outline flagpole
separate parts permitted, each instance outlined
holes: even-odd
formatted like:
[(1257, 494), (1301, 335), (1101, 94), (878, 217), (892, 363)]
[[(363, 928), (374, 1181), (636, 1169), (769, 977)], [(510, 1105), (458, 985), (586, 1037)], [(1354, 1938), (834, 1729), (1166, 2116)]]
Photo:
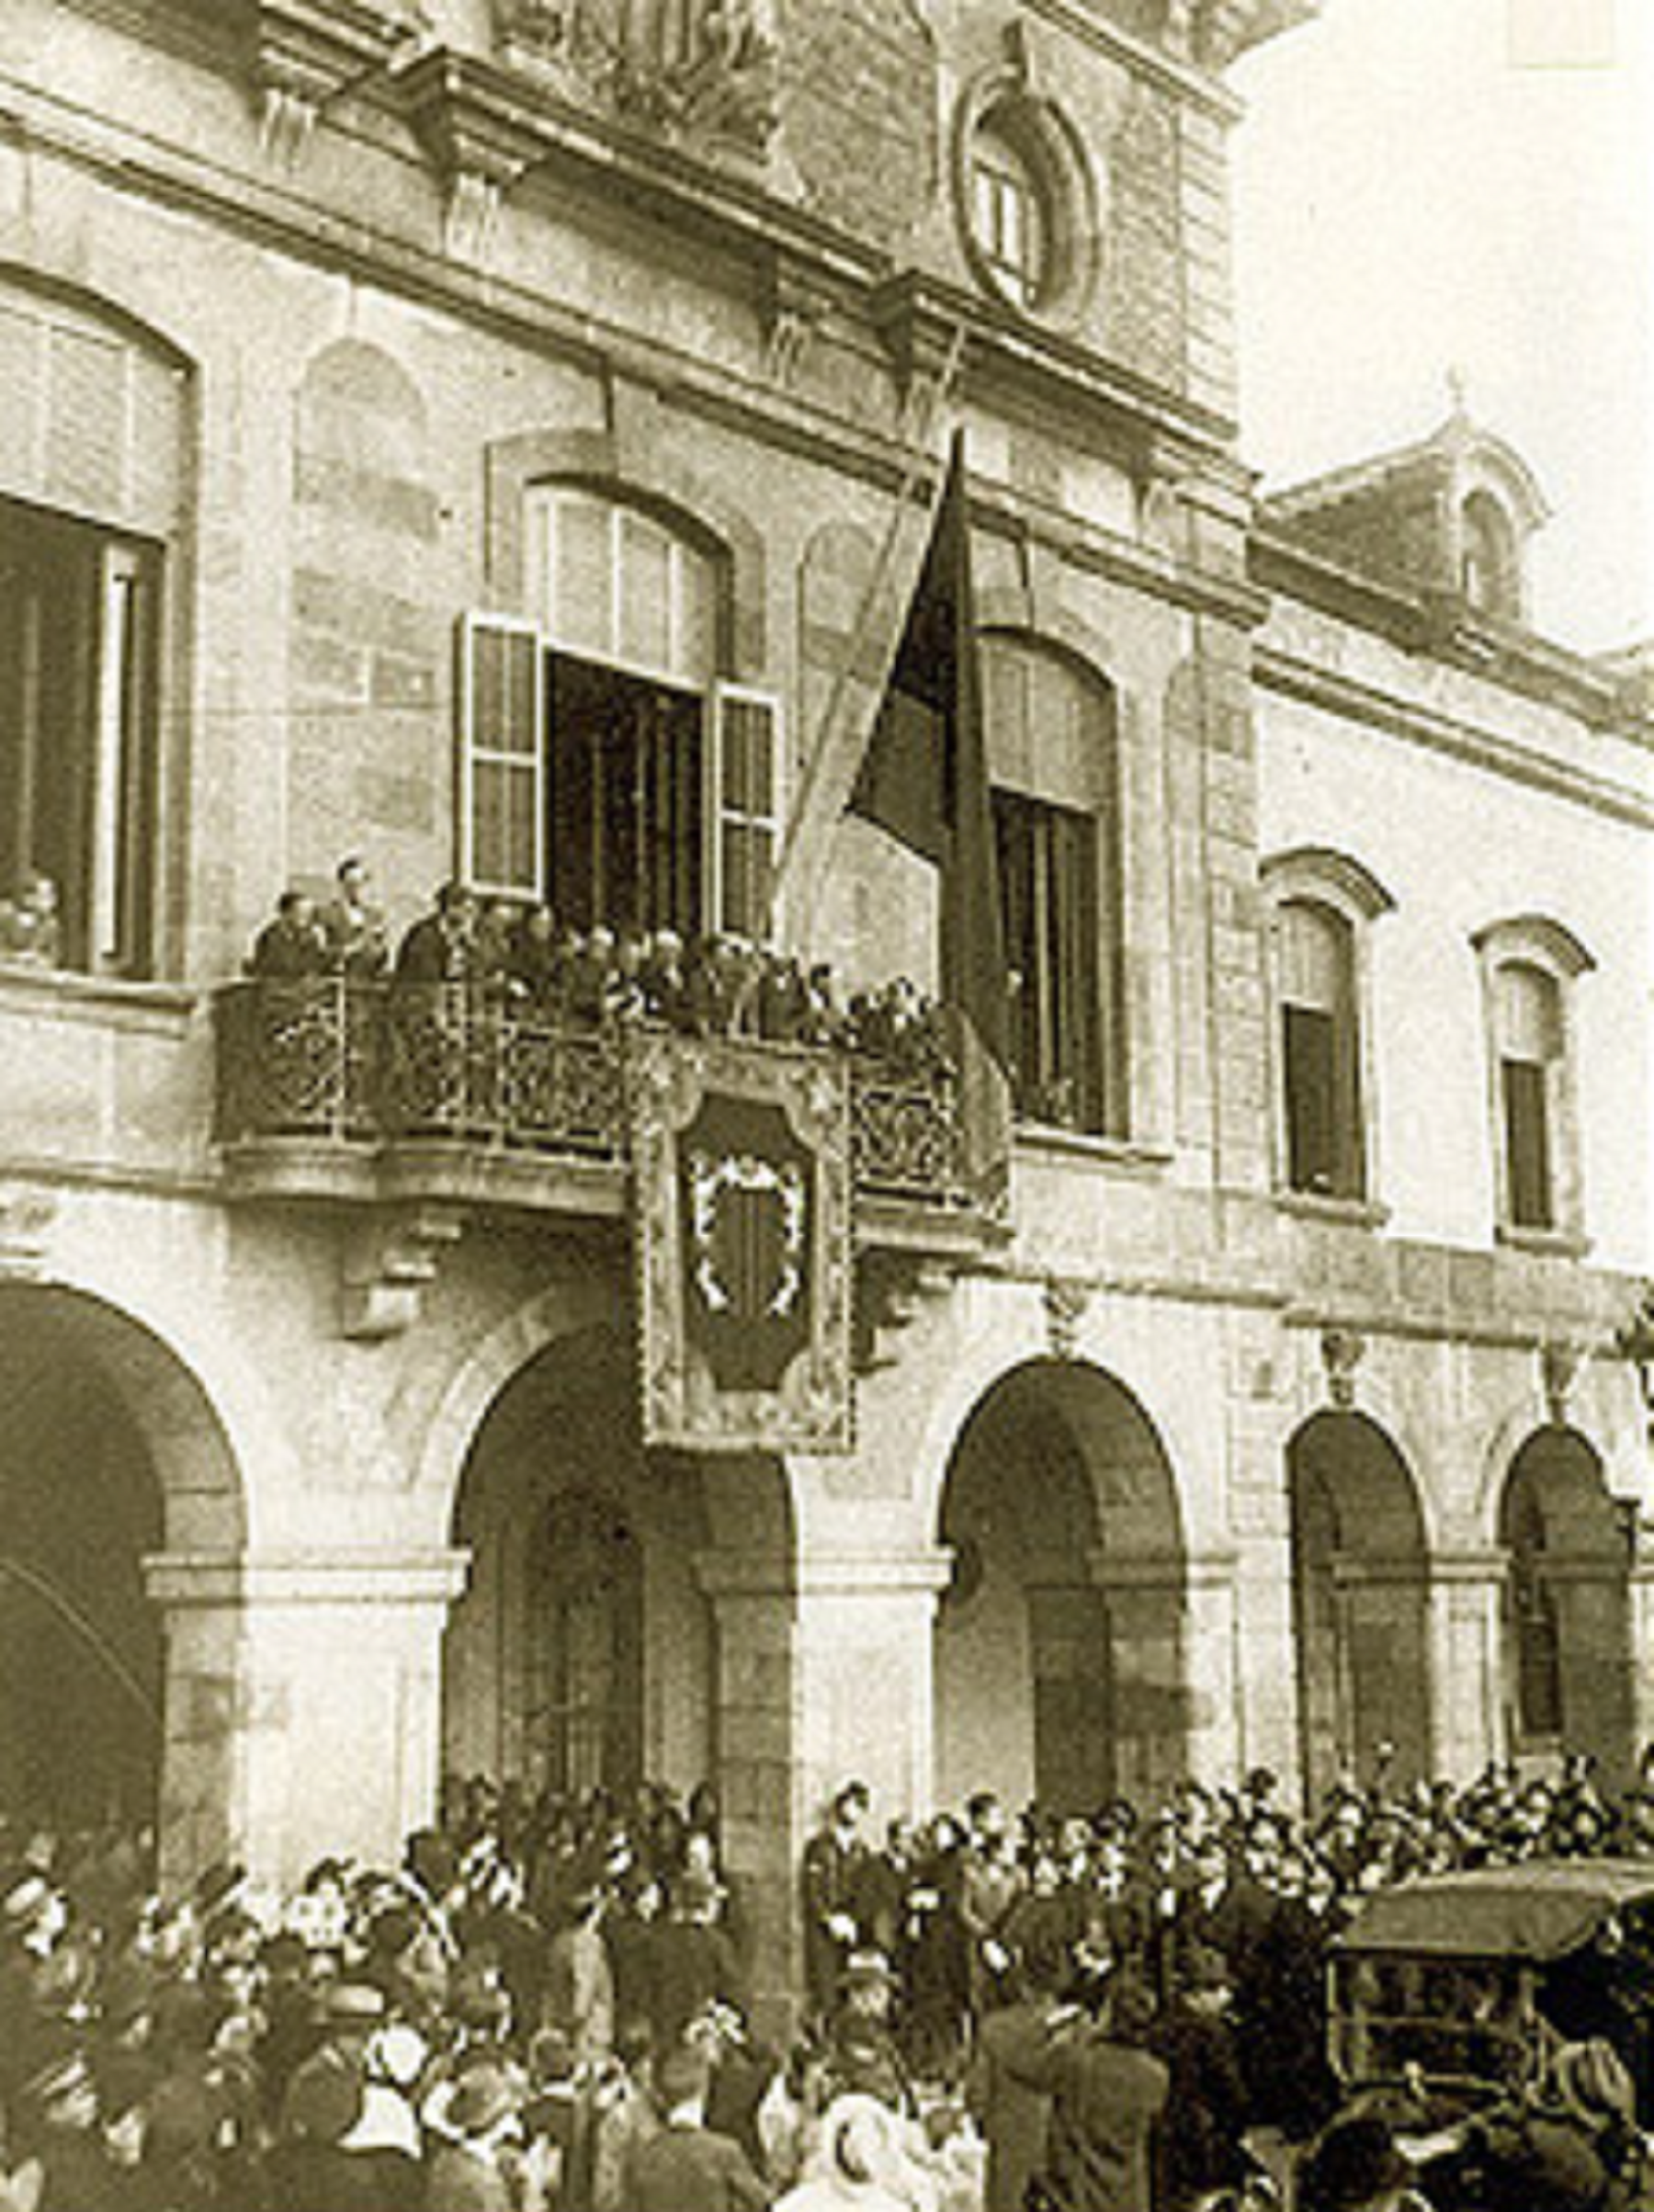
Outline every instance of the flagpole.
[[(942, 409), (953, 392), (969, 335), (964, 322), (956, 323), (947, 353), (935, 382), (924, 428), (903, 474), (891, 517), (861, 603), (847, 650), (837, 670), (818, 726), (818, 738), (808, 757), (770, 888), (768, 930), (772, 937), (787, 884), (797, 859), (805, 823), (850, 684), (872, 630), (874, 617), (882, 603), (900, 535), (914, 495), (926, 471), (938, 459), (927, 448)], [(939, 463), (929, 502), (929, 519), (934, 527), (947, 473), (945, 460)]]

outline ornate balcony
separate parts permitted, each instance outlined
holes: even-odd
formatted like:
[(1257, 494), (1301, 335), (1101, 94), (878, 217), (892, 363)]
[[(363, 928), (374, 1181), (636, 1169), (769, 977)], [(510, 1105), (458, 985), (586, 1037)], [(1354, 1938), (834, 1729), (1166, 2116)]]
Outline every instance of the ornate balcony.
[[(216, 1138), (233, 1194), (247, 1197), (329, 1197), (463, 1199), (590, 1215), (621, 1211), (630, 1150), (629, 1027), (553, 1024), (466, 986), (381, 985), (323, 978), (234, 982), (215, 993)], [(861, 1242), (935, 1249), (977, 1242), (984, 1221), (970, 1179), (965, 1083), (949, 1064), (913, 1068), (857, 1052), (852, 1059), (852, 1142)]]

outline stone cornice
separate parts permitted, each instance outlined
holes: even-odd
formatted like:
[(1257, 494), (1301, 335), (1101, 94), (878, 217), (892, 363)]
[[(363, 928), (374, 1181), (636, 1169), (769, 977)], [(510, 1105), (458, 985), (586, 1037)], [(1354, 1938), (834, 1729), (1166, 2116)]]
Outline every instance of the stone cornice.
[(1258, 686), (1451, 757), (1507, 780), (1521, 783), (1605, 816), (1642, 828), (1654, 827), (1654, 798), (1517, 744), (1491, 730), (1433, 711), (1394, 693), (1338, 674), (1267, 644), (1257, 646), (1252, 672)]
[(1204, 70), (1146, 40), (1137, 37), (1080, 0), (1024, 0), (1029, 13), (1041, 16), (1065, 32), (1224, 123), (1234, 124), (1245, 111), (1243, 102)]
[(1430, 595), (1371, 575), (1264, 520), (1252, 532), (1250, 564), (1261, 588), (1331, 614), (1413, 652), (1448, 661), (1491, 683), (1578, 715), (1592, 725), (1654, 743), (1654, 722), (1633, 700), (1632, 686), (1592, 659), (1509, 622), (1490, 618), (1447, 595)]

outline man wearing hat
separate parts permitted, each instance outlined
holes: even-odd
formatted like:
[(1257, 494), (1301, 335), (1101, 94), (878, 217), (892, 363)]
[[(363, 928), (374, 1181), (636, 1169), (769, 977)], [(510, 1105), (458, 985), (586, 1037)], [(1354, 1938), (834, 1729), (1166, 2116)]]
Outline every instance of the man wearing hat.
[(1247, 2092), (1229, 2017), (1233, 1992), (1224, 1957), (1210, 1946), (1194, 1943), (1181, 1956), (1173, 1994), (1156, 2023), (1151, 2040), (1153, 2050), (1168, 2065), (1170, 2082), (1163, 2134), (1162, 2184), (1167, 2212), (1181, 2212), (1212, 2192), (1239, 2185), (1249, 2169), (1241, 2140), (1248, 2120)]
[(847, 1956), (867, 1933), (858, 1913), (868, 1855), (860, 1829), (870, 1801), (866, 1785), (853, 1780), (837, 1791), (821, 1829), (805, 1845), (800, 1870), (805, 1973), (810, 2010), (816, 2021), (829, 2017), (838, 1994), (838, 1982)]
[(322, 2039), (316, 2050), (293, 2071), (282, 2106), (280, 2134), (291, 2139), (330, 2135), (334, 2114), (351, 2107), (337, 2134), (345, 2134), (361, 2105), (369, 2046), (387, 2012), (383, 1993), (367, 1982), (335, 1982), (322, 1999)]
[(870, 2095), (894, 2111), (911, 2118), (918, 2110), (914, 2087), (890, 2024), (896, 1986), (890, 1965), (881, 1952), (866, 1947), (850, 1953), (841, 1978), (840, 2000), (828, 2037), (828, 2073), (835, 2092)]
[(493, 2060), (477, 2058), (466, 2065), (433, 2118), (442, 2138), (426, 2172), (425, 2212), (514, 2212), (517, 2202), (509, 2170), (524, 2134), (517, 2094), (504, 2069)]
[(44, 1875), (31, 1867), (21, 1871), (0, 1891), (0, 2100), (14, 2091), (52, 2054), (58, 2041), (45, 1968), (68, 1918), (63, 1899)]

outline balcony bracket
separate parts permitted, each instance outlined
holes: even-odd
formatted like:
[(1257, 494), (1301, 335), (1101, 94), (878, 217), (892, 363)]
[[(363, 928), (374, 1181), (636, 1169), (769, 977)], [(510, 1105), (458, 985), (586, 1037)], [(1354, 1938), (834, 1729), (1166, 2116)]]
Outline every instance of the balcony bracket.
[(368, 1219), (348, 1236), (343, 1256), (341, 1334), (360, 1343), (378, 1343), (404, 1333), (419, 1320), (423, 1293), (437, 1276), (442, 1254), (463, 1233), (464, 1215), (457, 1208), (424, 1205)]
[(857, 1266), (854, 1356), (858, 1374), (870, 1375), (898, 1364), (893, 1339), (913, 1325), (950, 1294), (958, 1270), (946, 1261), (908, 1251), (884, 1251), (862, 1253)]

